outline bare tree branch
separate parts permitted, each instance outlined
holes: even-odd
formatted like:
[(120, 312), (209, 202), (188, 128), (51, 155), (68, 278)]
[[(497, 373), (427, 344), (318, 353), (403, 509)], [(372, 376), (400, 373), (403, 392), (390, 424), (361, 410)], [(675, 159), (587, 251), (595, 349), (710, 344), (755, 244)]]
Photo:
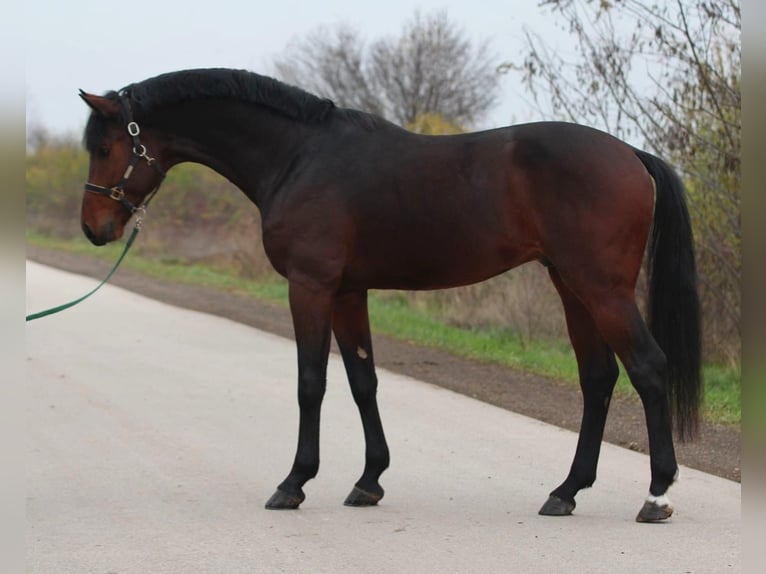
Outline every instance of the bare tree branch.
[(426, 16), (418, 13), (407, 23), (399, 36), (378, 39), (366, 47), (356, 31), (342, 26), (331, 30), (321, 29), (289, 47), (287, 53), (276, 61), (277, 74), (283, 79), (334, 99), (339, 105), (358, 108), (378, 114), (405, 126), (414, 124), (421, 115), (438, 114), (447, 121), (467, 127), (480, 121), (497, 102), (499, 83), (496, 60), (489, 52), (487, 44), (474, 45), (456, 25), (450, 21), (445, 11)]
[(548, 47), (542, 39), (527, 32), (527, 53), (521, 64), (511, 63), (504, 68), (522, 72), (522, 80), (542, 112), (557, 118), (563, 111), (570, 120), (597, 126), (625, 139), (643, 140), (643, 145), (673, 162), (686, 180), (696, 239), (701, 289), (706, 323), (715, 327), (706, 342), (706, 350), (715, 356), (738, 357), (741, 267), (740, 162), (741, 152), (741, 12), (738, 0), (677, 0), (672, 3), (656, 3), (650, 0), (544, 0), (541, 5), (563, 20), (576, 46), (579, 57), (569, 63)]

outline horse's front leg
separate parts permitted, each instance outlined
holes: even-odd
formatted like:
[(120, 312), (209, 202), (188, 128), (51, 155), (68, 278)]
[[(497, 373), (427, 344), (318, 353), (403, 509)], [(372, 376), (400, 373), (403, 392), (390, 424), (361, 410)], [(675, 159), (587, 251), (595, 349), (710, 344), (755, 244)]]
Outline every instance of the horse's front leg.
[(267, 509), (296, 509), (305, 498), (302, 488), (305, 483), (316, 475), (319, 467), (319, 440), (320, 412), (326, 386), (326, 373), (331, 333), (332, 293), (328, 290), (311, 284), (290, 280), (289, 299), (294, 326), (298, 359), (298, 397), (300, 413), (297, 451), (291, 471), (266, 504)]
[(356, 293), (349, 293), (336, 297), (333, 312), (333, 330), (341, 352), (353, 396), (361, 416), (366, 448), (364, 472), (345, 501), (346, 506), (374, 506), (383, 496), (384, 492), (378, 481), (379, 477), (389, 464), (389, 452), (380, 418), (376, 396), (377, 388), (377, 378), (375, 372), (367, 306), (367, 291)]

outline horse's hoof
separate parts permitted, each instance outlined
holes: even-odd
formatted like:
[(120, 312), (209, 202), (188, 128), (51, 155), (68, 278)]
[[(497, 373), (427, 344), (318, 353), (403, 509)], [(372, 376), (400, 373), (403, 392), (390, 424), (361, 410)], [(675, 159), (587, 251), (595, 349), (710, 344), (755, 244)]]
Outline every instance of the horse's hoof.
[(576, 505), (574, 501), (570, 501), (564, 500), (554, 495), (550, 495), (546, 502), (539, 511), (539, 515), (552, 516), (566, 516), (571, 514)]
[(638, 514), (635, 521), (644, 523), (659, 522), (665, 520), (671, 516), (673, 512), (673, 506), (668, 502), (661, 504), (655, 501), (647, 500)]
[(279, 489), (276, 490), (276, 491), (267, 502), (265, 506), (266, 509), (277, 510), (288, 510), (297, 509), (304, 500), (305, 496), (301, 489), (298, 494), (289, 494)]
[(356, 486), (355, 486), (344, 502), (344, 505), (355, 507), (372, 506), (376, 505), (383, 496), (383, 491), (381, 487), (380, 493), (373, 493), (363, 490)]

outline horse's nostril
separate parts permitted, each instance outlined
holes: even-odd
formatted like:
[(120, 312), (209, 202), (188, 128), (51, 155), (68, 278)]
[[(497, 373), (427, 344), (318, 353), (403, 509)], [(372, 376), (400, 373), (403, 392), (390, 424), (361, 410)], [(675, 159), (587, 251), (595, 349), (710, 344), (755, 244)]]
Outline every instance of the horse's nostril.
[(92, 242), (93, 242), (94, 238), (92, 231), (90, 229), (87, 224), (83, 223), (81, 227), (86, 237)]
[(83, 232), (88, 239), (95, 245), (99, 246), (105, 244), (105, 240), (101, 238), (96, 237), (96, 236), (89, 227), (88, 225), (83, 223), (82, 228)]

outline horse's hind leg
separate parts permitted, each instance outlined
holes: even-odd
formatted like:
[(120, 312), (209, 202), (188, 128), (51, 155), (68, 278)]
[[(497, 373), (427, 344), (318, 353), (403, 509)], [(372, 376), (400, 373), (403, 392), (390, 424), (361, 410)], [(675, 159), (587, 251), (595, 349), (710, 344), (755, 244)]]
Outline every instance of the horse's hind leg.
[(666, 496), (666, 492), (677, 476), (678, 468), (674, 451), (669, 403), (666, 388), (666, 357), (652, 336), (631, 296), (615, 294), (610, 298), (605, 298), (591, 309), (600, 331), (622, 362), (642, 402), (644, 408), (649, 440), (651, 479), (649, 495), (636, 520), (640, 522), (654, 522), (666, 519), (672, 514), (673, 508)]
[(562, 484), (552, 491), (548, 499), (539, 512), (543, 515), (569, 515), (575, 507), (575, 496), (579, 490), (589, 487), (595, 482), (598, 459), (610, 400), (619, 372), (614, 354), (599, 333), (589, 312), (563, 282), (555, 269), (551, 268), (549, 273), (561, 297), (564, 306), (569, 334), (577, 358), (581, 387), (584, 399), (583, 413), (577, 449), (568, 475)]
[(649, 331), (636, 305), (632, 288), (615, 287), (607, 291), (591, 289), (587, 291), (582, 289), (575, 292), (595, 294), (585, 303), (601, 336), (620, 359), (640, 397), (644, 408), (649, 440), (651, 479), (648, 498), (637, 516), (638, 522), (653, 522), (667, 519), (674, 511), (666, 495), (667, 490), (674, 481), (678, 471), (673, 444), (669, 403), (666, 391), (666, 358)]
[(305, 483), (316, 475), (319, 465), (319, 440), (320, 410), (326, 387), (326, 372), (330, 343), (332, 294), (326, 290), (290, 281), (289, 297), (294, 326), (298, 356), (298, 398), (300, 412), (298, 446), (291, 471), (266, 504), (267, 509), (296, 509), (305, 498), (302, 488)]
[(389, 464), (389, 452), (380, 419), (376, 397), (377, 383), (374, 364), (367, 306), (367, 292), (345, 294), (335, 297), (333, 315), (333, 330), (343, 358), (352, 393), (361, 416), (366, 446), (365, 465), (362, 475), (345, 501), (346, 506), (368, 506), (376, 504), (385, 493), (377, 480)]

